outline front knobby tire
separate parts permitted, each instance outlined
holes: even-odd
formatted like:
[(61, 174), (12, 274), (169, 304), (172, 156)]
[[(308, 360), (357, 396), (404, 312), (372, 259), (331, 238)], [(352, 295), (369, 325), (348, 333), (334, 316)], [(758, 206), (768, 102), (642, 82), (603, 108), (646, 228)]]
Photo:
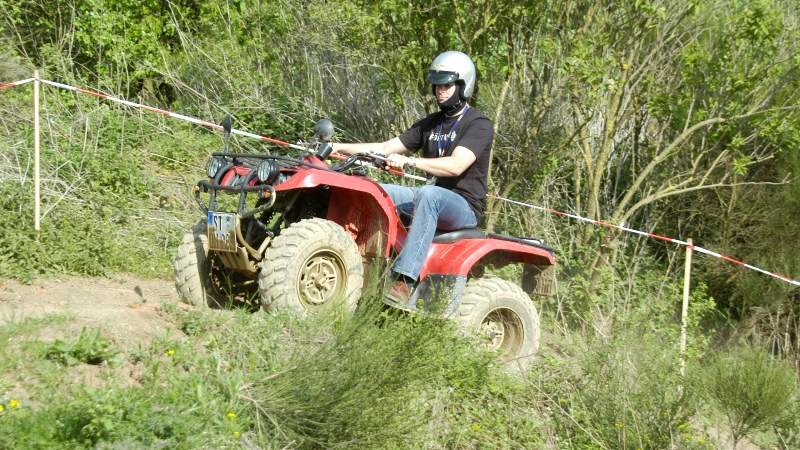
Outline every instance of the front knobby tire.
[(291, 224), (274, 239), (265, 253), (259, 275), (259, 285), (262, 307), (274, 310), (286, 309), (305, 313), (340, 305), (347, 311), (354, 311), (361, 294), (364, 278), (363, 262), (356, 243), (342, 227), (334, 222), (319, 218), (310, 218)]
[(525, 369), (532, 360), (539, 347), (540, 331), (539, 317), (536, 308), (528, 295), (516, 284), (497, 278), (488, 277), (470, 280), (465, 289), (455, 318), (460, 325), (467, 330), (476, 333), (479, 338), (488, 348), (498, 352), (502, 361), (510, 366)]
[(208, 256), (208, 244), (205, 221), (201, 221), (193, 226), (190, 231), (185, 233), (177, 249), (176, 256), (173, 260), (174, 276), (176, 289), (182, 299), (192, 305), (211, 306), (217, 306), (219, 299), (213, 298), (206, 293), (206, 289), (210, 282), (210, 276)]
[(213, 252), (209, 252), (206, 222), (202, 221), (194, 225), (191, 230), (184, 234), (173, 261), (174, 275), (176, 289), (182, 299), (189, 304), (208, 307), (216, 309), (220, 308), (243, 307), (252, 308), (253, 301), (258, 297), (257, 286), (255, 280), (226, 268), (221, 261)]

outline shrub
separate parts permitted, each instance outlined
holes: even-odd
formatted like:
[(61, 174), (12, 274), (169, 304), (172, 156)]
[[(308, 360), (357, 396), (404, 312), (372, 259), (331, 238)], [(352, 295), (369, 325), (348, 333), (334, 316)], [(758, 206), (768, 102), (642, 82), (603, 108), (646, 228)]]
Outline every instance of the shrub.
[(796, 372), (789, 364), (772, 356), (762, 349), (754, 346), (747, 345), (737, 347), (713, 357), (704, 370), (701, 384), (704, 396), (726, 417), (733, 438), (734, 448), (741, 438), (755, 431), (778, 425), (784, 419), (792, 404), (792, 399), (797, 390)]
[(531, 375), (531, 388), (551, 415), (552, 424), (558, 440), (569, 447), (588, 448), (689, 448), (688, 422), (695, 409), (694, 391), (684, 387), (677, 366), (676, 345), (666, 346), (660, 336), (628, 333), (606, 341), (592, 342), (571, 358), (574, 365), (568, 365), (559, 358), (545, 357), (542, 364)]

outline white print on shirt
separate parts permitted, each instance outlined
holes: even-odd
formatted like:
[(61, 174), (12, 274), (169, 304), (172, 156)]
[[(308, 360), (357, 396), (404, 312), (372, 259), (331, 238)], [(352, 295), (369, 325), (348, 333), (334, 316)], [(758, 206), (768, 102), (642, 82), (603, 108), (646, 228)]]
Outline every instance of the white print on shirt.
[(457, 136), (456, 132), (451, 130), (449, 133), (441, 133), (434, 131), (430, 134), (429, 140), (433, 142), (446, 141), (450, 142), (454, 141)]
[(443, 157), (446, 150), (450, 145), (450, 143), (455, 141), (457, 134), (455, 130), (451, 130), (447, 133), (445, 133), (434, 130), (429, 137), (429, 141), (433, 143), (438, 149), (438, 156)]

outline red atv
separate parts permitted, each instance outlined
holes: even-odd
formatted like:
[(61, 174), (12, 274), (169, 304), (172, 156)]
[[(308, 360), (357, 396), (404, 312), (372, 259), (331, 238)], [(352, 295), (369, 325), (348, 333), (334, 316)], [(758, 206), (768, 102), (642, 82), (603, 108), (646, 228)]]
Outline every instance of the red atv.
[[(332, 123), (319, 121), (313, 143), (304, 145), (309, 154), (301, 159), (275, 155), (231, 154), (228, 150), (230, 119), (225, 119), (225, 151), (211, 155), (208, 165), (208, 179), (199, 182), (194, 193), (207, 218), (196, 224), (183, 238), (174, 261), (176, 288), (182, 297), (192, 303), (217, 306), (235, 301), (250, 301), (270, 309), (286, 308), (308, 313), (340, 301), (350, 311), (357, 306), (367, 272), (379, 276), (403, 246), (407, 232), (388, 194), (366, 174), (365, 166), (385, 167), (377, 155), (359, 154), (331, 166), (324, 162), (331, 152)], [(539, 240), (486, 233), (478, 229), (465, 229), (437, 234), (420, 274), (420, 282), (411, 299), (426, 310), (433, 308), (433, 300), (442, 301), (444, 314), (485, 336), (491, 347), (502, 351), (505, 359), (523, 360), (533, 355), (538, 348), (540, 331), (537, 310), (527, 293), (550, 295), (553, 287), (554, 252)], [(488, 266), (500, 267), (510, 264), (522, 264), (522, 285), (483, 274)]]

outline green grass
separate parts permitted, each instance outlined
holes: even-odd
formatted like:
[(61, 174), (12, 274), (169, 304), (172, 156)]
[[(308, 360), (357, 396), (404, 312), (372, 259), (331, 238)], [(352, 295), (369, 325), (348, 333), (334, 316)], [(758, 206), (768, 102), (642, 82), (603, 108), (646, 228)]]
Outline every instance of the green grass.
[[(161, 312), (175, 327), (133, 351), (118, 349), (104, 340), (102, 330), (86, 329), (81, 335), (58, 344), (37, 342), (34, 334), (48, 325), (69, 321), (61, 315), (13, 323), (0, 328), (0, 336), (7, 342), (21, 343), (0, 349), (4, 362), (0, 376), (0, 448), (242, 448), (342, 448), (365, 449), (400, 448), (540, 448), (549, 443), (560, 448), (590, 449), (641, 448), (714, 449), (714, 441), (693, 423), (711, 418), (698, 408), (697, 384), (684, 382), (678, 375), (675, 353), (664, 347), (664, 340), (655, 332), (651, 337), (623, 331), (607, 339), (588, 339), (576, 334), (553, 335), (527, 376), (505, 371), (494, 357), (448, 322), (435, 317), (401, 315), (381, 310), (374, 296), (367, 298), (353, 317), (334, 311), (304, 319), (291, 314), (252, 313), (242, 310), (183, 309), (173, 304), (162, 304)], [(792, 417), (776, 422), (767, 443), (792, 442)], [(69, 383), (81, 371), (94, 371), (100, 381), (88, 384)], [(14, 385), (25, 387), (26, 398), (14, 398)], [(708, 372), (690, 366), (700, 379)]]
[(26, 363), (26, 349), (33, 352), (31, 343), (36, 341), (30, 335), (48, 326), (61, 324), (71, 320), (70, 316), (62, 314), (50, 314), (42, 317), (29, 317), (18, 320), (12, 317), (8, 317), (4, 318), (5, 324), (0, 327), (0, 373), (5, 373)]
[[(44, 368), (65, 374), (67, 361), (78, 366), (96, 360), (86, 355), (110, 352), (99, 333), (89, 329), (73, 341), (50, 346), (50, 352), (29, 351), (36, 364), (16, 376), (40, 378), (28, 380), (30, 400), (0, 415), (0, 448), (84, 448), (98, 446), (202, 448), (238, 447), (244, 440), (265, 448), (297, 447), (302, 448), (411, 448), (427, 445), (465, 445), (475, 442), (517, 442), (517, 447), (539, 443), (535, 417), (520, 417), (510, 394), (524, 384), (496, 369), (493, 355), (478, 350), (472, 341), (456, 332), (450, 323), (431, 318), (413, 318), (384, 314), (369, 306), (353, 318), (340, 315), (302, 319), (292, 315), (180, 309), (166, 304), (163, 310), (182, 332), (157, 338), (147, 346), (123, 355), (118, 364), (138, 370), (135, 384), (116, 377), (106, 362), (99, 367), (109, 370), (106, 382), (99, 386), (63, 385), (63, 376), (39, 377)], [(524, 428), (496, 427), (515, 417)]]

